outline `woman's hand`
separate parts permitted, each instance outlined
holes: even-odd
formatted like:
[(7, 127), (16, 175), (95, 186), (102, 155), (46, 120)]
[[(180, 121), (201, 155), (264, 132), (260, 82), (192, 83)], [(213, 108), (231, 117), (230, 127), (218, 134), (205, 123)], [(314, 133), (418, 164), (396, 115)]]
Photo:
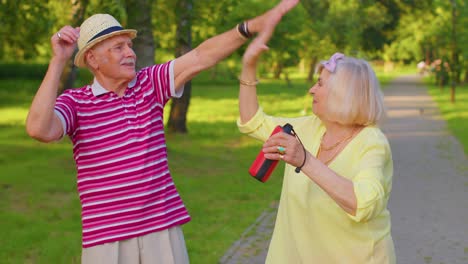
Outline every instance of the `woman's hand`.
[(293, 166), (298, 167), (302, 165), (305, 159), (304, 154), (310, 156), (309, 152), (304, 152), (302, 144), (299, 142), (295, 136), (288, 134), (284, 132), (280, 132), (273, 135), (265, 142), (262, 149), (265, 154), (265, 158), (274, 160), (278, 160), (282, 159), (287, 163)]
[(255, 66), (258, 60), (258, 59), (263, 52), (269, 49), (266, 45), (261, 39), (257, 37), (250, 43), (245, 52), (243, 56), (243, 65), (246, 66)]
[(65, 61), (69, 60), (72, 56), (77, 46), (77, 42), (79, 35), (80, 30), (79, 27), (74, 28), (70, 26), (64, 26), (56, 33), (51, 37), (51, 42), (53, 54), (53, 57), (61, 61)]

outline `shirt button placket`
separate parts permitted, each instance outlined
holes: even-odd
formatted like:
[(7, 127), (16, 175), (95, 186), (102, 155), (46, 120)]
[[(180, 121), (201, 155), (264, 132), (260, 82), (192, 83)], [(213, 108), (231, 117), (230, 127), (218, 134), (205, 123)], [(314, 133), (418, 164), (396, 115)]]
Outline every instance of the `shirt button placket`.
[(127, 124), (130, 124), (131, 122), (129, 116), (129, 109), (128, 111), (126, 104), (127, 106), (126, 102), (125, 97), (124, 95), (121, 99), (121, 104), (124, 110), (124, 117), (126, 120)]

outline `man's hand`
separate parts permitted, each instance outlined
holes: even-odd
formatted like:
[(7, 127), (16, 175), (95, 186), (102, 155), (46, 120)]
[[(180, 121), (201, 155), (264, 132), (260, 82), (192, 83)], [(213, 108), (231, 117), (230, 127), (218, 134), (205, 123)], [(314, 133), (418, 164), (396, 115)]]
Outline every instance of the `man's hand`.
[[(201, 43), (199, 46), (175, 60), (174, 67), (174, 74), (176, 91), (180, 89), (184, 83), (196, 76), (200, 72), (213, 66), (226, 57), (231, 54), (243, 44), (246, 42), (245, 38), (241, 37), (235, 28), (229, 31), (211, 38)], [(275, 27), (286, 13), (298, 4), (300, 0), (282, 0), (280, 3), (265, 13), (248, 21), (248, 30), (252, 33), (258, 33), (259, 46), (253, 48), (260, 48), (262, 43), (267, 43), (271, 36)], [(253, 50), (250, 54), (254, 56), (252, 61), (256, 59), (260, 54), (259, 50)]]
[[(298, 4), (299, 0), (282, 0), (279, 4), (262, 15), (249, 21), (249, 31), (258, 32), (258, 35), (252, 42), (248, 47), (244, 54), (243, 59), (244, 66), (251, 65), (251, 66), (255, 65), (261, 53), (269, 49), (266, 44), (271, 37), (276, 26), (280, 21), (282, 17), (294, 7)], [(250, 24), (253, 24), (252, 29), (250, 28)]]
[(276, 25), (280, 22), (281, 18), (299, 3), (299, 0), (282, 0), (281, 2), (271, 9), (262, 15), (259, 16), (248, 21), (248, 28), (250, 32), (260, 33), (266, 31), (273, 31)]
[(74, 52), (77, 46), (77, 42), (79, 35), (80, 30), (79, 27), (74, 28), (70, 26), (65, 26), (56, 33), (51, 37), (51, 42), (53, 53), (53, 57), (61, 61), (66, 61), (70, 59)]

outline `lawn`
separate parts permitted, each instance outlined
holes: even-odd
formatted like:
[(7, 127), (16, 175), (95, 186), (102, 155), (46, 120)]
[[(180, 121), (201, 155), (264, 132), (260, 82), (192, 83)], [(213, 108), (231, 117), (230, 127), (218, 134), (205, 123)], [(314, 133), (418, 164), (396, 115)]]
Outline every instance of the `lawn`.
[[(261, 143), (239, 133), (236, 124), (238, 83), (234, 80), (223, 80), (211, 81), (206, 74), (194, 80), (190, 110), (188, 116), (188, 135), (167, 135), (167, 140), (170, 169), (177, 187), (193, 220), (183, 226), (191, 263), (216, 263), (249, 225), (274, 201), (279, 200), (283, 163), (278, 167), (267, 183), (260, 183), (248, 175), (247, 170), (260, 148)], [(30, 139), (25, 133), (24, 122), (30, 102), (40, 82), (36, 80), (0, 80), (0, 87), (0, 239), (0, 258), (2, 263), (80, 263), (81, 241), (80, 207), (75, 182), (76, 172), (69, 140), (65, 139), (58, 143), (44, 144)], [(292, 87), (287, 87), (284, 81), (262, 79), (259, 88), (259, 99), (266, 113), (287, 116), (298, 116), (310, 112), (311, 99), (307, 92), (311, 85), (299, 79), (292, 79)]]
[(429, 86), (429, 92), (430, 94), (438, 104), (441, 114), (447, 122), (450, 130), (463, 146), (465, 154), (468, 154), (468, 84), (456, 87), (455, 103), (451, 103), (451, 88), (447, 86), (441, 89), (439, 86), (434, 85), (432, 80), (427, 79), (427, 83)]
[[(235, 80), (210, 82), (204, 76), (194, 81), (191, 105), (188, 117), (189, 135), (168, 135), (167, 140), (171, 173), (193, 220), (184, 227), (191, 263), (215, 263), (272, 201), (279, 199), (282, 165), (278, 168), (267, 183), (261, 183), (249, 176), (247, 170), (260, 148), (260, 143), (239, 133), (236, 125), (238, 84)], [(45, 144), (30, 139), (25, 133), (24, 122), (30, 102), (40, 82), (36, 80), (1, 80), (0, 85), (0, 164), (1, 168), (0, 183), (0, 258), (3, 263), (79, 263), (81, 235), (80, 208), (75, 182), (76, 172), (69, 139), (57, 143)], [(259, 88), (263, 107), (270, 113), (291, 116), (299, 115), (311, 102), (306, 93), (308, 85), (294, 80), (292, 88), (285, 88), (284, 82), (263, 80)]]

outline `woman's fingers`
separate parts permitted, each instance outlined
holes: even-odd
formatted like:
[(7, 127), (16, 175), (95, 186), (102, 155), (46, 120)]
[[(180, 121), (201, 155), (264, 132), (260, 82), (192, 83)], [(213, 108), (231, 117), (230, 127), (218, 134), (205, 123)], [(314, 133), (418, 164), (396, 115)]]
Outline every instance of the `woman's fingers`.
[(302, 162), (303, 152), (302, 146), (300, 142), (293, 136), (284, 132), (280, 132), (273, 135), (264, 143), (262, 151), (264, 152), (265, 158), (270, 159), (277, 160), (281, 159), (290, 164), (296, 166)]
[(245, 63), (249, 63), (251, 64), (256, 62), (261, 54), (262, 53), (269, 49), (265, 44), (265, 43), (260, 41), (257, 36), (255, 40), (250, 43), (247, 49), (244, 54), (243, 58), (243, 62)]
[(273, 135), (265, 142), (264, 146), (276, 145), (282, 143), (287, 144), (284, 142), (296, 140), (296, 139), (294, 136), (284, 132), (280, 132)]
[(299, 3), (299, 0), (282, 0), (278, 5), (279, 9), (280, 8), (283, 15), (290, 11), (293, 8)]

